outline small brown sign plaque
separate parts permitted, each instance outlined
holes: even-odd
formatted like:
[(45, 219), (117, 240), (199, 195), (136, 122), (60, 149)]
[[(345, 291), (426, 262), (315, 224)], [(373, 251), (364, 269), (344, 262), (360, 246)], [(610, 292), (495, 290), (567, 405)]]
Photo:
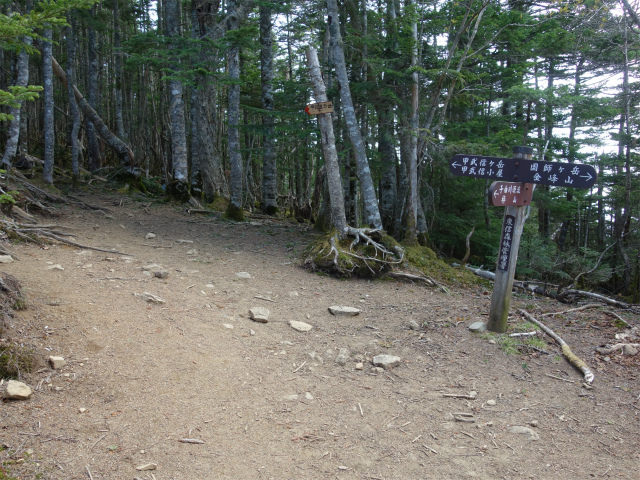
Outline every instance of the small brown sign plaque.
[(324, 102), (306, 105), (305, 112), (310, 115), (316, 115), (324, 113), (331, 113), (334, 111), (332, 101), (327, 101), (329, 102)]
[(489, 203), (493, 206), (530, 206), (533, 192), (533, 184), (524, 183), (502, 182), (493, 182), (489, 188)]

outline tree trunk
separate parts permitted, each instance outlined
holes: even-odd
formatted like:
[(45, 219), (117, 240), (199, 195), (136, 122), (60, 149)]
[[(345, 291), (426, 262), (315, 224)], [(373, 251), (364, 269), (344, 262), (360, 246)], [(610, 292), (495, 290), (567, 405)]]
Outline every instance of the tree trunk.
[(77, 181), (79, 176), (79, 154), (80, 147), (78, 139), (78, 135), (81, 122), (81, 117), (75, 97), (73, 86), (75, 83), (76, 43), (77, 20), (74, 13), (70, 13), (68, 17), (68, 22), (70, 26), (66, 28), (67, 52), (67, 66), (66, 73), (69, 80), (67, 87), (70, 113), (72, 119), (71, 140), (72, 169), (74, 181)]
[(54, 101), (53, 92), (52, 51), (52, 33), (51, 29), (46, 29), (43, 35), (45, 39), (43, 43), (43, 75), (44, 89), (43, 93), (44, 101), (44, 160), (43, 181), (48, 184), (53, 185), (54, 154), (55, 146)]
[(51, 63), (55, 74), (62, 82), (65, 87), (72, 86), (76, 100), (80, 109), (93, 125), (95, 125), (102, 139), (106, 142), (109, 147), (113, 149), (120, 158), (124, 160), (126, 156), (129, 160), (126, 166), (133, 172), (135, 158), (133, 153), (127, 144), (111, 132), (102, 119), (90, 105), (77, 88), (76, 86), (68, 82), (65, 72), (58, 63), (55, 57), (51, 57)]
[[(337, 229), (339, 236), (342, 237), (346, 234), (347, 226), (344, 205), (344, 195), (340, 175), (340, 171), (337, 153), (335, 145), (335, 139), (331, 114), (324, 113), (317, 116), (320, 129), (326, 169), (331, 211), (331, 218), (333, 226)], [(314, 92), (314, 95), (317, 102), (327, 102), (326, 88), (322, 78), (316, 50), (311, 47), (307, 52), (307, 57), (310, 77)]]
[(415, 68), (418, 64), (418, 50), (417, 21), (411, 7), (412, 3), (410, 0), (406, 0), (404, 9), (408, 10), (412, 18), (411, 22), (412, 36), (411, 65), (414, 69), (411, 75), (411, 108), (409, 130), (409, 156), (407, 165), (408, 179), (408, 197), (407, 206), (404, 239), (411, 244), (416, 240), (417, 234), (418, 212), (418, 156), (417, 149), (419, 122), (419, 94), (418, 85), (419, 79), (418, 74)]
[(114, 33), (113, 31), (114, 62), (115, 88), (114, 86), (116, 128), (117, 134), (121, 139), (126, 139), (125, 129), (124, 128), (122, 83), (123, 79), (121, 33), (120, 29), (119, 6), (119, 0), (113, 0), (113, 23)]
[(393, 114), (389, 107), (385, 106), (379, 109), (378, 118), (379, 116), (379, 133), (378, 148), (382, 169), (382, 177), (380, 185), (380, 211), (383, 228), (390, 234), (394, 234), (394, 206), (396, 201), (397, 189), (397, 176), (396, 174), (397, 162), (393, 139)]
[[(226, 213), (228, 217), (235, 220), (244, 220), (243, 209), (243, 164), (240, 149), (239, 135), (240, 95), (240, 87), (239, 78), (240, 74), (239, 57), (239, 46), (235, 44), (231, 46), (228, 54), (229, 74), (228, 113), (228, 151), (230, 167), (230, 203)], [(236, 4), (235, 0), (230, 0), (228, 4), (228, 10), (229, 14), (233, 14), (236, 8)], [(235, 19), (230, 30), (237, 29), (239, 25)]]
[[(88, 81), (87, 100), (90, 106), (97, 112), (98, 110), (97, 104), (98, 90), (98, 66), (97, 43), (97, 35), (95, 29), (90, 26), (88, 30)], [(94, 171), (101, 167), (101, 159), (99, 142), (97, 137), (96, 130), (97, 126), (93, 125), (89, 118), (85, 117), (85, 124), (88, 144), (89, 170)], [(92, 6), (92, 16), (96, 16), (96, 6)]]
[(273, 137), (273, 131), (274, 119), (272, 113), (274, 107), (273, 92), (273, 49), (272, 26), (272, 11), (270, 7), (264, 5), (260, 7), (260, 28), (261, 62), (262, 107), (267, 112), (262, 115), (262, 120), (264, 132), (263, 137), (263, 165), (262, 208), (263, 212), (269, 215), (275, 214), (278, 210), (277, 197), (277, 178), (275, 145)]
[[(16, 155), (19, 142), (21, 119), (21, 112), (22, 102), (18, 101), (16, 106), (9, 109), (9, 114), (14, 117), (10, 121), (8, 131), (8, 137), (5, 146), (5, 150), (2, 159), (2, 164), (9, 170), (13, 164), (13, 160)], [(16, 86), (27, 87), (29, 76), (29, 55), (24, 49), (18, 53), (17, 63), (16, 65), (17, 73)], [(22, 40), (28, 45), (32, 45), (32, 39), (27, 37)]]
[(340, 94), (345, 121), (356, 159), (357, 171), (363, 198), (365, 222), (373, 228), (382, 228), (382, 224), (374, 186), (364, 144), (356, 117), (350, 90), (339, 24), (339, 18), (336, 0), (327, 0), (328, 12), (328, 22), (331, 35), (331, 42)]
[[(182, 200), (188, 199), (189, 193), (188, 165), (187, 146), (183, 92), (183, 86), (181, 81), (172, 77), (168, 82), (170, 104), (169, 108), (171, 132), (172, 164), (173, 185), (171, 193)], [(164, 0), (166, 36), (172, 39), (179, 37), (179, 21), (180, 13), (178, 0)], [(179, 71), (180, 67), (178, 62), (170, 67), (175, 71)], [(171, 45), (169, 50), (175, 50), (176, 46)]]

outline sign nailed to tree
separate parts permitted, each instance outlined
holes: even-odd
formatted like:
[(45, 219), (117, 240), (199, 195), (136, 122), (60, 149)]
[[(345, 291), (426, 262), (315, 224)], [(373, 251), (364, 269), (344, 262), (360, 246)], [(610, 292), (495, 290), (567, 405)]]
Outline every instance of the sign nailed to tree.
[(450, 171), (453, 175), (502, 180), (509, 182), (519, 182), (578, 188), (588, 188), (595, 184), (597, 178), (597, 174), (594, 168), (588, 165), (530, 160), (519, 158), (506, 158), (458, 154), (453, 157), (449, 163)]
[(333, 105), (331, 101), (318, 103), (306, 105), (305, 112), (310, 115), (316, 115), (324, 113), (333, 113)]
[(524, 183), (500, 182), (493, 182), (489, 188), (489, 203), (493, 206), (526, 206), (531, 205), (533, 190), (533, 185)]

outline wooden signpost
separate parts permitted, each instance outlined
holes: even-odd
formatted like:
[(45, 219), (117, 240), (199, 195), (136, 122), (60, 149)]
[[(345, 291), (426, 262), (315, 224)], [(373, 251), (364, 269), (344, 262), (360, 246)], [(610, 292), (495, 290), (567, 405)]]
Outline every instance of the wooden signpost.
[(588, 188), (597, 182), (597, 173), (593, 167), (585, 165), (532, 160), (533, 149), (529, 147), (513, 147), (513, 158), (507, 158), (465, 155), (455, 155), (448, 164), (453, 175), (501, 180), (491, 184), (489, 201), (492, 206), (505, 206), (505, 209), (492, 298), (487, 327), (490, 331), (501, 333), (506, 331), (520, 240), (525, 220), (525, 208), (530, 205), (535, 184), (551, 185), (578, 188)]
[(312, 104), (306, 105), (305, 112), (310, 115), (316, 115), (324, 113), (333, 113), (333, 105), (331, 101), (323, 102)]

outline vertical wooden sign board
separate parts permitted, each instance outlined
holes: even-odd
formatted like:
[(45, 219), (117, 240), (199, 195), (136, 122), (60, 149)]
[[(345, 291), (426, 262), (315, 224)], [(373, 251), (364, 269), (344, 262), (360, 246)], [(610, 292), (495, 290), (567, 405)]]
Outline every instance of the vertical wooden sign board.
[[(506, 332), (509, 311), (511, 302), (511, 295), (515, 273), (519, 246), (524, 224), (526, 206), (509, 206), (505, 208), (500, 247), (488, 323), (487, 328), (491, 331), (501, 333)], [(533, 147), (513, 147), (513, 158), (531, 160), (533, 152)], [(533, 184), (528, 186), (533, 188)]]

